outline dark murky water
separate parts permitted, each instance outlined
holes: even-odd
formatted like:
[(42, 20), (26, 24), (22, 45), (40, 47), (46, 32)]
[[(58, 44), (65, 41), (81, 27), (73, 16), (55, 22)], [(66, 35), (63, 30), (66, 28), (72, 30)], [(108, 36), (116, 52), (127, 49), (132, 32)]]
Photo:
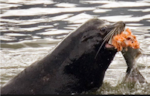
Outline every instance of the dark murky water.
[[(143, 50), (143, 54), (137, 61), (140, 71), (150, 84), (150, 0), (0, 0), (1, 16), (0, 23), (1, 37), (0, 35), (1, 45), (0, 55), (1, 63), (0, 69), (1, 73), (1, 81), (0, 85), (2, 86), (12, 78), (15, 76), (25, 68), (35, 61), (41, 58), (51, 51), (57, 44), (71, 32), (83, 23), (89, 19), (95, 17), (113, 22), (122, 21), (126, 22), (128, 28), (130, 28), (134, 35), (136, 35), (139, 42), (140, 42), (140, 46)], [(150, 94), (150, 89), (149, 85), (136, 84), (131, 90), (128, 86), (123, 86), (118, 84), (122, 78), (125, 74), (126, 69), (126, 65), (121, 53), (118, 52), (112, 63), (106, 73), (103, 86), (96, 94)]]

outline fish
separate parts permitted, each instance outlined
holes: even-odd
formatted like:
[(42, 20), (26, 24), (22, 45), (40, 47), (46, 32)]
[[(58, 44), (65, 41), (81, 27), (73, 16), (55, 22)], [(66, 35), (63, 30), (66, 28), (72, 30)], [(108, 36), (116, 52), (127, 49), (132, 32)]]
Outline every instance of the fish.
[(127, 66), (126, 74), (123, 80), (122, 79), (122, 83), (128, 82), (133, 83), (139, 82), (140, 83), (147, 83), (146, 79), (144, 77), (139, 70), (138, 67), (136, 60), (142, 55), (142, 52), (140, 48), (139, 49), (135, 49), (130, 47), (127, 47), (128, 50), (127, 50), (124, 48), (121, 52), (126, 62)]
[(122, 33), (114, 36), (112, 41), (112, 45), (114, 45), (117, 50), (120, 51), (121, 51), (124, 46), (127, 50), (126, 46), (127, 47), (130, 46), (131, 48), (136, 49), (140, 48), (140, 45), (137, 40), (135, 35), (133, 35), (129, 28), (126, 28), (125, 31), (121, 32)]
[(139, 42), (138, 41), (136, 38), (136, 36), (132, 34), (131, 30), (129, 28), (125, 28), (125, 30), (121, 32), (120, 33), (120, 34), (115, 35), (110, 39), (112, 39), (111, 42), (108, 43), (112, 44), (115, 48), (116, 50), (117, 48), (118, 53), (120, 50), (124, 58), (127, 65), (127, 68), (125, 78), (121, 81), (123, 82), (121, 83), (126, 82), (134, 83), (138, 81), (140, 83), (147, 83), (146, 79), (144, 77), (140, 72), (137, 65), (136, 61), (142, 54)]

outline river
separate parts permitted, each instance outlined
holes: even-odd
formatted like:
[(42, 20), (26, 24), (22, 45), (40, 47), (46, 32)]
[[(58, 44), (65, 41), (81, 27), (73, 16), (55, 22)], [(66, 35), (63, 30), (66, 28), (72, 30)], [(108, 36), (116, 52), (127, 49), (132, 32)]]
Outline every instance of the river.
[[(0, 15), (1, 16), (0, 23), (0, 28), (1, 32), (0, 39), (1, 43), (0, 56), (1, 61), (0, 70), (1, 75), (0, 78), (0, 86), (2, 86), (11, 79), (28, 66), (37, 60), (44, 57), (46, 55), (51, 52), (54, 47), (60, 42), (70, 33), (82, 24), (91, 18), (96, 17), (112, 22), (123, 21), (126, 23), (126, 27), (130, 28), (133, 33), (137, 38), (140, 44), (140, 48), (143, 50), (141, 55), (137, 60), (137, 64), (140, 71), (149, 84), (150, 82), (150, 0), (0, 0), (0, 10), (1, 8)], [(106, 73), (104, 80), (104, 83), (102, 87), (98, 92), (93, 94), (150, 94), (150, 86), (147, 84), (141, 84), (137, 83), (134, 87), (130, 89), (129, 87), (120, 85), (119, 84), (124, 76), (127, 67), (124, 59), (121, 53), (119, 51), (115, 57)]]

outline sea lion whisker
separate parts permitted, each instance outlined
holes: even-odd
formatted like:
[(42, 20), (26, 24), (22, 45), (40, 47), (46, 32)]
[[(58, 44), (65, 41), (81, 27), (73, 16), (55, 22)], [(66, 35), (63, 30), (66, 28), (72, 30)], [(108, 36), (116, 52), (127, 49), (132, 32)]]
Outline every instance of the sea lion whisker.
[(108, 40), (108, 42), (111, 42), (113, 36), (117, 35), (121, 33), (121, 29), (122, 31), (123, 29), (117, 26), (118, 27), (116, 27), (113, 29), (105, 36), (103, 40), (104, 40), (98, 50), (95, 56), (95, 58), (96, 58), (102, 47), (104, 43)]
[(109, 42), (112, 41), (113, 36), (117, 35), (114, 33), (116, 32), (112, 32), (112, 33), (109, 39)]
[(112, 38), (113, 34), (114, 36), (115, 34), (114, 35), (115, 31), (110, 31), (107, 36), (107, 37), (104, 38), (104, 40), (108, 40)]
[(113, 31), (113, 33), (112, 31), (108, 42), (111, 44), (111, 43), (113, 36), (115, 36), (118, 31)]
[(107, 39), (110, 35), (111, 34), (115, 31), (113, 31), (114, 29), (108, 33), (104, 38), (103, 40)]
[(108, 36), (110, 36), (108, 35), (112, 33), (115, 32), (116, 28), (112, 29), (104, 38), (104, 39)]
[(103, 41), (97, 52), (95, 56), (95, 60), (100, 50), (105, 42), (106, 41)]
[(102, 40), (108, 40), (110, 37), (112, 33), (110, 33)]
[[(115, 32), (116, 31), (111, 31), (104, 37), (103, 41), (104, 40), (98, 50), (95, 56), (95, 58), (96, 58), (102, 47), (105, 42), (106, 41), (110, 39), (111, 39)], [(114, 29), (113, 28), (113, 30), (114, 30)]]

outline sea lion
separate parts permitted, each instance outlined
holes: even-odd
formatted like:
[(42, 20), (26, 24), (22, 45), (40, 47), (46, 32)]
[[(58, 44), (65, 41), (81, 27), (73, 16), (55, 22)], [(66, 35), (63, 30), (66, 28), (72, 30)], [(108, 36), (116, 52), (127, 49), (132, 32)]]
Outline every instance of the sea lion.
[(105, 73), (107, 69), (114, 57), (117, 51), (112, 45), (108, 44), (108, 40), (104, 39), (102, 39), (114, 29), (118, 26), (118, 30), (122, 32), (124, 30), (125, 24), (124, 22), (110, 23), (107, 21), (102, 20), (93, 18), (82, 25), (73, 32), (66, 37), (52, 52), (42, 59), (30, 65), (30, 66), (26, 68), (4, 86), (1, 89), (1, 94), (80, 94), (86, 92), (87, 92), (93, 89), (97, 89), (102, 85)]

